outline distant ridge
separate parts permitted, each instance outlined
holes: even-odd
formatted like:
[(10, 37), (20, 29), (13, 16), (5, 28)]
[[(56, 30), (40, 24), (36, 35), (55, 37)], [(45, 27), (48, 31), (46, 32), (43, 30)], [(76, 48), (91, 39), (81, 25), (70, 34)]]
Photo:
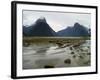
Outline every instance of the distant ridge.
[(80, 23), (75, 23), (74, 26), (70, 26), (65, 29), (61, 30), (57, 32), (56, 32), (50, 27), (45, 18), (46, 17), (39, 17), (41, 18), (37, 19), (35, 23), (30, 26), (26, 27), (27, 26), (23, 26), (23, 36), (28, 37), (32, 36), (35, 37), (39, 37), (37, 36), (44, 37), (77, 37), (86, 36), (90, 36), (91, 34), (91, 29), (89, 28), (88, 30), (85, 26), (78, 24)]
[(70, 27), (68, 27), (65, 29), (59, 31), (56, 33), (60, 36), (68, 36), (69, 37), (70, 36), (75, 37), (86, 36), (90, 36), (90, 34), (87, 28), (82, 25), (78, 24), (80, 23), (75, 23), (74, 26)]

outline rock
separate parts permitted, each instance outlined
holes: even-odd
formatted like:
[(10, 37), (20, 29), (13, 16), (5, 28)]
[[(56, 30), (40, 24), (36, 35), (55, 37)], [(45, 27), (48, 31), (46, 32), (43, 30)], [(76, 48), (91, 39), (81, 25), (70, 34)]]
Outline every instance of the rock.
[(45, 65), (44, 68), (54, 68), (54, 66), (52, 65)]
[(81, 49), (79, 50), (83, 51), (85, 50)]
[(73, 58), (76, 58), (76, 55), (73, 55)]
[(79, 58), (83, 59), (83, 56), (80, 55)]
[(69, 64), (71, 64), (71, 59), (68, 59), (64, 60), (64, 63)]
[(70, 50), (73, 50), (72, 46), (71, 48), (70, 46)]
[(87, 55), (90, 55), (92, 53), (87, 53)]
[(71, 54), (75, 54), (75, 52), (71, 52)]

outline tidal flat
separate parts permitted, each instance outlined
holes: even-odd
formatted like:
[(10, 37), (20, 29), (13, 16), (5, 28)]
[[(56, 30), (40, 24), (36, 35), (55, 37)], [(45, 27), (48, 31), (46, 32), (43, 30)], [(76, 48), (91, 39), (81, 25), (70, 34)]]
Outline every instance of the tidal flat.
[(27, 38), (23, 38), (23, 53), (22, 57), (23, 55), (22, 61), (23, 65), (23, 69), (32, 69), (53, 68), (71, 67), (79, 67), (90, 66), (91, 64), (91, 41), (89, 37), (61, 37), (63, 38), (55, 37), (50, 37), (52, 38), (47, 37), (43, 38), (44, 37), (39, 38), (41, 37), (27, 37), (29, 38), (25, 37)]

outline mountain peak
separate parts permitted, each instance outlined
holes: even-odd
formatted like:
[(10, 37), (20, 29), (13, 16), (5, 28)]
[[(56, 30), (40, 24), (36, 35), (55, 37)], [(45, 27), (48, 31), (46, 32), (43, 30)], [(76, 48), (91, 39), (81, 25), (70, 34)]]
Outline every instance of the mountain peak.
[(73, 37), (82, 36), (89, 36), (91, 34), (89, 33), (88, 32), (88, 31), (86, 27), (78, 23), (75, 23), (73, 27), (68, 27), (65, 29), (58, 32), (58, 35), (61, 36), (75, 36)]
[(40, 37), (49, 36), (56, 36), (57, 34), (56, 33), (49, 25), (46, 21), (45, 17), (41, 17), (37, 19), (34, 25), (31, 26), (26, 29), (24, 26), (25, 29), (23, 29), (23, 34), (26, 36), (42, 36)]
[(37, 22), (45, 22), (46, 24), (46, 20), (45, 17), (41, 17), (35, 22), (39, 23)]
[(81, 25), (77, 22), (73, 25), (75, 26), (79, 26)]

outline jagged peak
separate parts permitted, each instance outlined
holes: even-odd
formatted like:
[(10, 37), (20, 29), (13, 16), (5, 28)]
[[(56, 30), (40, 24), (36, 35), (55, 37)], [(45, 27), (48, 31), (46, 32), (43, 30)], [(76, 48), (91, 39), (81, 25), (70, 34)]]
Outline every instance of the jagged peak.
[(46, 21), (45, 17), (41, 16), (39, 19), (38, 18), (36, 22), (46, 22)]
[(75, 26), (79, 26), (81, 25), (77, 22), (73, 25)]

